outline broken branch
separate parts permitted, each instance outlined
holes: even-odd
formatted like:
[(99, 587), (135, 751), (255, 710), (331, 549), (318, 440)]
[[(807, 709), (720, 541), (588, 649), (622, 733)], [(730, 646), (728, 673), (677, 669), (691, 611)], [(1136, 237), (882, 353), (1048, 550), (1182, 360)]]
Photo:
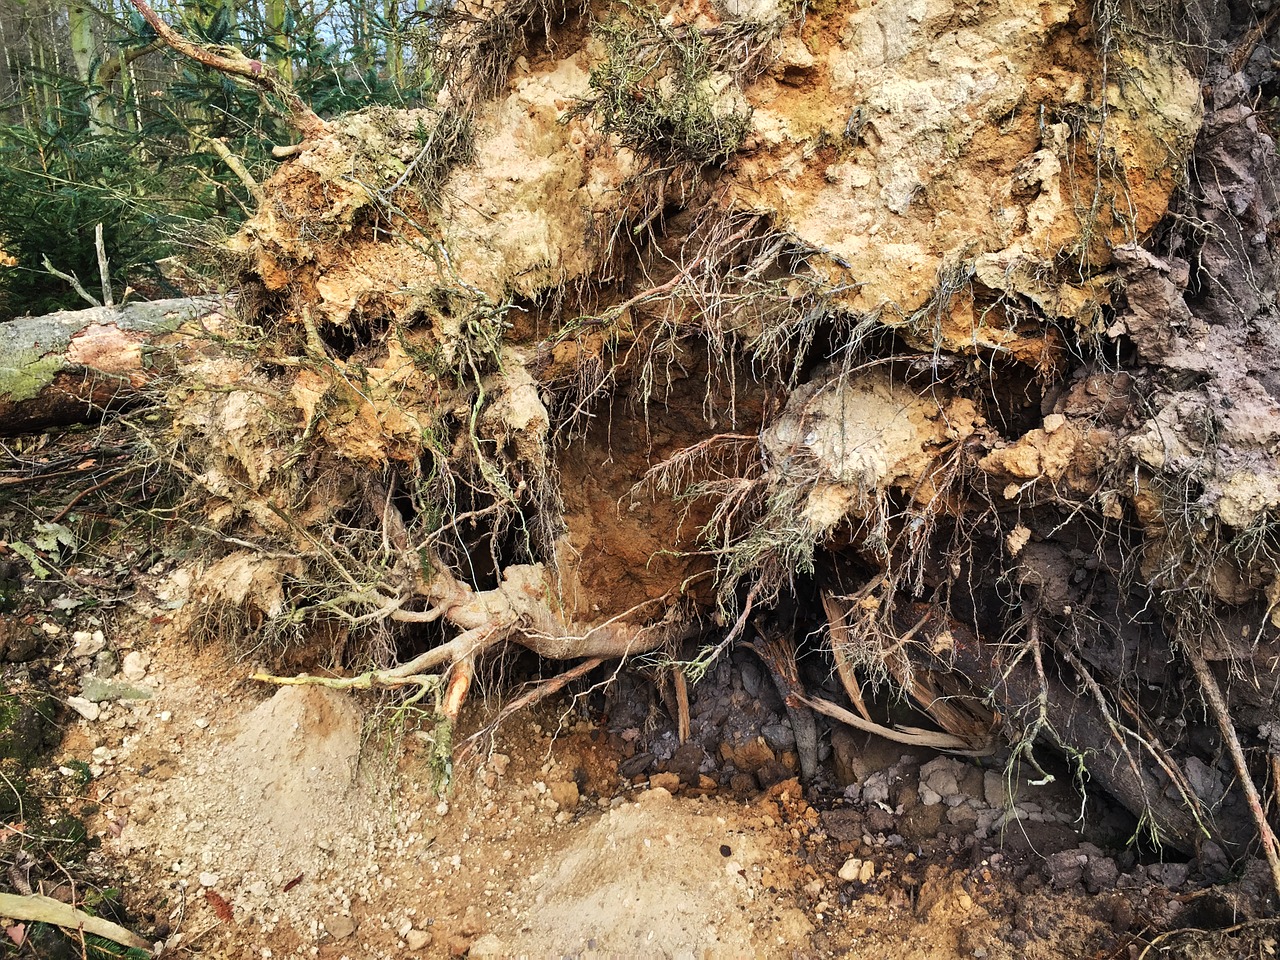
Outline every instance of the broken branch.
[(130, 0), (146, 22), (166, 44), (177, 52), (209, 68), (245, 81), (258, 89), (261, 94), (274, 96), (284, 104), (283, 117), (307, 139), (313, 139), (327, 131), (327, 125), (301, 98), (287, 81), (270, 65), (262, 61), (246, 57), (241, 51), (228, 47), (206, 47), (182, 36), (157, 15), (145, 0)]
[(0, 893), (0, 915), (18, 920), (46, 923), (99, 936), (125, 946), (146, 951), (148, 957), (152, 955), (150, 943), (136, 934), (114, 923), (88, 914), (70, 905), (49, 897), (33, 894), (23, 896)]

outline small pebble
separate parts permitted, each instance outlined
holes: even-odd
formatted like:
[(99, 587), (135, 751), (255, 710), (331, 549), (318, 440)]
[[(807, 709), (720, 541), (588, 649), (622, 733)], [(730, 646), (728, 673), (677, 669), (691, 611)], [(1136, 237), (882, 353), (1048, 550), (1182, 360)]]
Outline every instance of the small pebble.
[(431, 932), (415, 929), (409, 931), (404, 938), (408, 949), (412, 951), (420, 951), (430, 945), (433, 939)]
[(68, 698), (67, 703), (74, 711), (87, 721), (94, 721), (98, 719), (101, 714), (101, 709), (98, 704), (81, 697), (73, 697)]

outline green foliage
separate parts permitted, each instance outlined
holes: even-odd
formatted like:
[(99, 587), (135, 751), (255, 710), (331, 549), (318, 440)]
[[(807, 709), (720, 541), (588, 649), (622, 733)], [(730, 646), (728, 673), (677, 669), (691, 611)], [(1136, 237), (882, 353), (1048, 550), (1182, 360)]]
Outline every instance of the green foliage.
[(599, 24), (596, 32), (608, 51), (604, 61), (591, 72), (590, 85), (596, 96), (580, 105), (578, 114), (596, 114), (605, 132), (616, 135), (622, 143), (663, 163), (686, 163), (699, 166), (724, 164), (741, 146), (749, 128), (750, 110), (725, 93), (733, 81), (727, 72), (714, 72), (721, 67), (718, 44), (698, 30), (671, 27), (660, 21), (655, 10), (628, 6), (625, 13)]
[[(154, 264), (188, 244), (198, 224), (217, 223), (232, 228), (253, 211), (248, 189), (209, 144), (218, 139), (259, 182), (273, 171), (272, 145), (291, 142), (295, 135), (252, 88), (191, 62), (178, 60), (168, 51), (151, 49), (157, 37), (135, 12), (106, 27), (106, 45), (94, 70), (106, 69), (104, 85), (50, 73), (34, 63), (21, 63), (25, 88), (12, 87), (18, 99), (0, 102), (0, 270), (0, 319), (88, 306), (67, 284), (42, 266), (46, 255), (54, 269), (76, 277), (88, 293), (99, 298), (101, 286), (93, 231), (102, 223), (113, 291), (117, 301), (130, 284), (152, 296), (179, 293), (164, 284)], [(219, 0), (192, 0), (175, 26), (186, 35), (207, 44), (231, 46), (267, 61), (288, 63), (294, 87), (320, 116), (332, 116), (376, 105), (409, 105), (425, 93), (419, 84), (402, 85), (397, 75), (414, 75), (400, 68), (406, 32), (367, 11), (363, 20), (353, 10), (328, 8), (307, 18), (290, 9), (283, 28), (269, 26), (250, 6), (239, 10)], [(40, 47), (61, 48), (67, 37), (56, 34), (30, 42), (33, 59)], [(57, 62), (51, 53), (42, 62)]]
[(94, 235), (96, 224), (102, 224), (113, 289), (119, 295), (129, 277), (150, 271), (155, 259), (164, 254), (163, 231), (168, 214), (149, 198), (166, 194), (164, 180), (121, 145), (89, 136), (87, 117), (62, 115), (28, 126), (0, 126), (0, 228), (0, 246), (15, 263), (0, 272), (0, 315), (40, 314), (59, 309), (88, 306), (63, 281), (46, 271), (41, 262), (46, 255), (56, 269), (77, 276), (88, 291), (95, 294), (101, 289)]

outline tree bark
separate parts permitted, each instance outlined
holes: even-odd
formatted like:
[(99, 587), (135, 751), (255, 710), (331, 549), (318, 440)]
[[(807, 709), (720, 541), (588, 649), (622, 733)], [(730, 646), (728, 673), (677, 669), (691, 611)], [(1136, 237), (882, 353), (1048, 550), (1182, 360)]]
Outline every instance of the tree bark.
[(138, 399), (139, 391), (153, 376), (152, 351), (158, 339), (177, 330), (182, 324), (215, 314), (220, 304), (212, 298), (184, 298), (63, 312), (0, 323), (0, 435), (12, 435), (61, 425), (92, 421), (107, 409), (124, 407)]
[[(205, 66), (243, 80), (258, 89), (262, 94), (274, 97), (282, 104), (284, 117), (306, 139), (313, 139), (326, 131), (327, 125), (302, 99), (293, 89), (289, 79), (281, 75), (269, 64), (245, 56), (241, 51), (226, 47), (211, 48), (192, 41), (178, 33), (156, 14), (145, 0), (130, 0), (144, 19), (169, 47)], [(280, 109), (268, 99), (274, 109)]]

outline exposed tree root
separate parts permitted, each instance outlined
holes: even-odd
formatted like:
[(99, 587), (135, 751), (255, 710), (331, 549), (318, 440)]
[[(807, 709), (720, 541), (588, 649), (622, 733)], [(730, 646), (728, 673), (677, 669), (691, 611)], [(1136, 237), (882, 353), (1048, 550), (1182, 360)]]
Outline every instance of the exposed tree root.
[[(622, 659), (658, 648), (685, 634), (668, 622), (640, 628), (618, 618), (590, 627), (564, 620), (550, 605), (542, 565), (514, 565), (506, 569), (499, 587), (477, 592), (447, 573), (439, 573), (421, 593), (429, 597), (434, 606), (413, 616), (418, 621), (443, 619), (462, 630), (452, 639), (391, 668), (366, 671), (353, 677), (324, 677), (304, 674), (288, 677), (255, 672), (253, 680), (280, 685), (318, 685), (341, 690), (361, 690), (418, 686), (409, 703), (420, 701), (429, 693), (435, 696), (435, 709), (448, 730), (454, 728), (473, 681), (478, 658), (504, 643), (514, 643), (551, 660), (584, 660), (553, 680), (545, 682), (507, 706), (498, 720), (547, 696), (608, 659)], [(404, 611), (394, 604), (383, 611), (389, 619)]]
[(844, 688), (859, 716), (868, 723), (873, 723), (862, 694), (861, 685), (849, 656), (848, 651), (850, 640), (846, 610), (830, 593), (825, 592), (821, 595), (827, 617), (830, 645), (837, 674)]
[(1261, 841), (1263, 852), (1270, 869), (1275, 893), (1280, 897), (1280, 844), (1267, 818), (1255, 783), (1252, 778), (1229, 711), (1216, 679), (1202, 653), (1188, 648), (1187, 654), (1208, 703), (1214, 715), (1229, 752)]
[(825, 715), (857, 729), (897, 743), (927, 748), (967, 756), (986, 756), (994, 753), (994, 747), (989, 744), (977, 748), (973, 743), (946, 733), (898, 725), (890, 728), (865, 719), (823, 698), (796, 696), (797, 702)]
[(1007, 649), (980, 642), (964, 624), (934, 614), (924, 628), (922, 651), (931, 646), (930, 638), (944, 630), (952, 639), (949, 655), (951, 671), (987, 694), (1008, 725), (1042, 709), (1045, 722), (1038, 734), (1086, 771), (1091, 781), (1110, 793), (1156, 830), (1156, 838), (1192, 856), (1207, 833), (1224, 846), (1236, 849), (1247, 839), (1240, 823), (1209, 821), (1199, 807), (1189, 809), (1185, 797), (1168, 797), (1158, 764), (1144, 764), (1125, 742), (1138, 734), (1118, 725), (1110, 708), (1104, 710), (1097, 699), (1101, 691), (1094, 685), (1089, 696), (1082, 696), (1055, 677), (1037, 669), (1026, 655), (1008, 657)]
[(802, 779), (807, 782), (816, 774), (818, 762), (816, 724), (809, 705), (804, 701), (804, 687), (800, 680), (795, 658), (795, 646), (789, 634), (781, 632), (767, 632), (757, 623), (758, 638), (750, 645), (768, 668), (783, 699), (794, 732)]
[(479, 739), (489, 734), (511, 715), (532, 705), (559, 691), (574, 680), (586, 675), (605, 662), (604, 658), (592, 658), (581, 662), (553, 677), (536, 683), (527, 691), (505, 705), (494, 720), (483, 729), (467, 739), (467, 747), (473, 746)]
[(58, 900), (37, 894), (22, 896), (0, 893), (0, 915), (13, 919), (49, 923), (68, 929), (96, 935), (133, 949), (143, 950), (150, 957), (152, 944), (123, 927), (99, 917), (95, 917)]

